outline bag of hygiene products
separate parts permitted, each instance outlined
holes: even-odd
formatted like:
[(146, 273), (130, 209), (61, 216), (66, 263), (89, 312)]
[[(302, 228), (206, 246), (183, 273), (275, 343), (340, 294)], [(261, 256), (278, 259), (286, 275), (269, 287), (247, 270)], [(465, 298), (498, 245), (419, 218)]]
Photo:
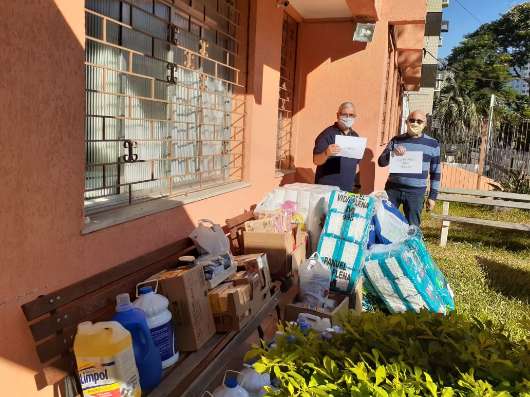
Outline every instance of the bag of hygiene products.
[(361, 272), (366, 252), (375, 202), (375, 198), (339, 191), (335, 191), (331, 193), (328, 213), (317, 251), (322, 260), (331, 270), (331, 281), (330, 290), (348, 293), (352, 291)]
[(422, 257), (420, 246), (416, 237), (410, 237), (402, 242), (389, 245), (374, 245), (367, 256), (363, 273), (391, 313), (410, 311), (419, 312), (422, 308), (433, 312), (446, 313), (454, 308), (454, 304), (447, 304), (440, 289), (432, 279), (427, 269), (435, 264), (426, 264)]
[(300, 286), (300, 300), (312, 307), (320, 308), (324, 306), (329, 293), (331, 274), (330, 270), (320, 259), (317, 253), (315, 253), (301, 265), (299, 270)]

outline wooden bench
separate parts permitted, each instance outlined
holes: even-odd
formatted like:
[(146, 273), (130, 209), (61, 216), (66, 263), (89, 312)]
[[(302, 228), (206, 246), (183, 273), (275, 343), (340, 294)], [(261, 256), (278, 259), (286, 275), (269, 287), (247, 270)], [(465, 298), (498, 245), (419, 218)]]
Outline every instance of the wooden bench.
[[(193, 242), (186, 238), (134, 259), (126, 262), (105, 271), (48, 294), (41, 296), (21, 306), (29, 325), (31, 334), (36, 344), (37, 354), (44, 368), (36, 377), (37, 386), (39, 390), (49, 385), (60, 385), (65, 378), (75, 373), (75, 361), (72, 350), (77, 324), (84, 321), (98, 321), (109, 319), (114, 312), (116, 294), (126, 292), (133, 293), (137, 284), (152, 275), (175, 264), (180, 255), (197, 255)], [(182, 354), (178, 363), (166, 371), (161, 384), (148, 395), (151, 397), (178, 396), (199, 396), (207, 385), (206, 380), (214, 378), (222, 369), (231, 352), (254, 332), (259, 329), (264, 318), (277, 308), (280, 294), (279, 290), (273, 292), (272, 297), (256, 315), (240, 331), (223, 334), (217, 334), (198, 351)], [(253, 218), (252, 212), (246, 212), (238, 217), (228, 220), (224, 230), (229, 237), (233, 254), (241, 254), (238, 229), (243, 227), (244, 222)]]
[(503, 229), (530, 232), (530, 225), (468, 217), (454, 216), (449, 215), (449, 206), (451, 202), (508, 208), (530, 210), (530, 195), (519, 194), (495, 191), (486, 191), (455, 189), (442, 189), (438, 196), (438, 200), (443, 202), (443, 206), (442, 215), (432, 214), (433, 217), (442, 220), (440, 240), (440, 246), (446, 246), (447, 242), (449, 229), (451, 222), (467, 224), (471, 224)]

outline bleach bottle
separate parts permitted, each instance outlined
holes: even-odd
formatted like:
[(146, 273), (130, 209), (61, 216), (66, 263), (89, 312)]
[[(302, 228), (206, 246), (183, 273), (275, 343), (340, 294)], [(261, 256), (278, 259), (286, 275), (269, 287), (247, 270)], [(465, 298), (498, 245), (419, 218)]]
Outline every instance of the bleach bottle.
[(215, 389), (211, 396), (216, 397), (249, 397), (249, 393), (240, 385), (239, 386), (238, 380), (236, 376), (227, 376), (227, 372), (233, 372), (238, 373), (235, 371), (230, 371), (230, 370), (225, 373), (225, 377), (222, 385)]
[(131, 334), (122, 326), (116, 321), (94, 323), (90, 322), (79, 323), (74, 342), (74, 352), (83, 396), (88, 397), (92, 396), (141, 397), (141, 391), (138, 372), (135, 363)]
[(162, 368), (160, 354), (153, 341), (146, 319), (145, 313), (141, 310), (133, 306), (128, 293), (124, 293), (117, 296), (116, 314), (113, 316), (113, 320), (118, 322), (131, 333), (136, 363), (140, 377), (140, 383), (143, 390), (152, 390), (161, 382)]
[(168, 309), (169, 302), (167, 298), (154, 292), (151, 286), (139, 287), (139, 297), (134, 301), (134, 306), (145, 312), (147, 321), (154, 343), (158, 347), (160, 354), (163, 368), (167, 368), (176, 363), (179, 358), (179, 354), (175, 346), (175, 339), (171, 313)]

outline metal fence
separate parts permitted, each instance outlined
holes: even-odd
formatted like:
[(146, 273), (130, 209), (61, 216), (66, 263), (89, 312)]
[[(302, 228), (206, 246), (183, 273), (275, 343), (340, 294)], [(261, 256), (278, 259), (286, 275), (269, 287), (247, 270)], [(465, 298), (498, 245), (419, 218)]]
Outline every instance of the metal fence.
[(86, 112), (85, 143), (86, 153), (85, 208), (88, 213), (145, 200), (209, 188), (242, 178), (243, 151), (243, 130), (245, 111), (244, 95), (240, 95), (246, 78), (237, 65), (244, 65), (245, 55), (240, 52), (239, 33), (241, 29), (239, 12), (228, 0), (175, 0), (172, 5), (158, 0), (86, 0)]
[(455, 167), (484, 176), (498, 182), (502, 181), (511, 172), (523, 172), (530, 176), (530, 120), (522, 118), (504, 118), (500, 116), (493, 116), (490, 124), (488, 120), (482, 120), (477, 128), (468, 130), (448, 131), (441, 128), (433, 128), (432, 133), (434, 137), (440, 141), (441, 151), (441, 161)]

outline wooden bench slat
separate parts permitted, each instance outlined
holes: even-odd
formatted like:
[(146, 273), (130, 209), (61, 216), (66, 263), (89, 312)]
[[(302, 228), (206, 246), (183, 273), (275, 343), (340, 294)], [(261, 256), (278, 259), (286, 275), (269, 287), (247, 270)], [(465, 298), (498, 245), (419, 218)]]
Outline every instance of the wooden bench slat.
[(116, 295), (125, 292), (132, 293), (138, 283), (145, 280), (149, 277), (173, 264), (181, 254), (187, 252), (185, 251), (179, 251), (159, 261), (152, 263), (140, 270), (113, 283), (100, 288), (78, 299), (63, 307), (58, 308), (55, 313), (38, 321), (30, 326), (31, 331), (34, 339), (38, 341), (51, 335), (61, 330), (75, 325), (82, 321), (92, 320), (98, 312), (105, 309), (114, 307)]
[(530, 195), (497, 191), (481, 191), (477, 190), (457, 189), (441, 189), (438, 193), (445, 194), (451, 194), (468, 195), (482, 197), (502, 198), (514, 200), (525, 201), (530, 202)]
[(487, 199), (475, 197), (468, 197), (461, 195), (440, 193), (437, 199), (438, 201), (457, 202), (468, 204), (472, 204), (487, 205), (492, 206), (513, 208), (530, 210), (530, 202), (522, 202), (501, 200)]
[(248, 324), (243, 327), (230, 341), (218, 355), (210, 362), (207, 368), (199, 373), (193, 378), (193, 383), (181, 394), (177, 394), (181, 397), (190, 397), (201, 396), (213, 379), (215, 379), (224, 368), (230, 356), (241, 344), (245, 342), (248, 338), (278, 304), (280, 299), (280, 290), (277, 290), (271, 297), (271, 298)]
[(66, 287), (45, 295), (41, 296), (34, 300), (23, 305), (22, 308), (27, 320), (31, 321), (51, 311), (67, 304), (85, 295), (95, 291), (128, 275), (136, 272), (147, 266), (170, 256), (178, 252), (194, 248), (193, 242), (188, 238), (173, 243), (147, 254), (126, 262)]
[[(208, 342), (205, 348), (190, 354), (188, 361), (177, 367), (167, 376), (155, 390), (150, 393), (147, 397), (187, 396), (201, 396), (204, 390), (219, 371), (222, 364), (226, 362), (229, 355), (236, 347), (242, 343), (251, 335), (270, 312), (274, 310), (279, 301), (280, 292), (278, 289), (271, 298), (251, 320), (238, 332), (233, 332), (223, 335), (216, 334), (216, 340)], [(198, 367), (199, 364), (206, 362), (207, 366), (203, 368)]]
[(530, 231), (530, 225), (526, 224), (522, 224), (489, 220), (474, 218), (445, 215), (432, 214), (432, 217), (443, 220), (458, 223), (465, 223), (486, 226), (511, 230)]
[(66, 378), (69, 374), (70, 375), (74, 374), (75, 370), (75, 360), (73, 355), (62, 357), (43, 367), (41, 371), (36, 375), (36, 379), (37, 389), (40, 390), (50, 385), (54, 385)]

